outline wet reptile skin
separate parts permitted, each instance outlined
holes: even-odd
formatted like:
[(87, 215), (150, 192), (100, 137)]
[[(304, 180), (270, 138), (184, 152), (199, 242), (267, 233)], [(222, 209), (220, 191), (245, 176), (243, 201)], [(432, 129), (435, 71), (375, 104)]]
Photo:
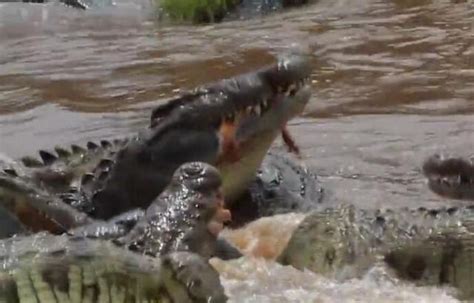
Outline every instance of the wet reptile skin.
[(472, 265), (474, 261), (474, 207), (429, 209), (423, 208), (416, 209), (382, 210), (377, 211), (357, 209), (353, 206), (344, 205), (340, 207), (313, 212), (307, 216), (295, 231), (286, 248), (279, 258), (281, 263), (302, 269), (307, 268), (315, 272), (342, 279), (359, 277), (377, 262), (385, 261), (401, 278), (407, 279), (421, 285), (450, 285), (460, 290), (459, 297), (463, 299), (474, 299), (474, 273)]
[(44, 233), (40, 233), (30, 237), (21, 237), (0, 241), (0, 302), (11, 303), (20, 303), (107, 302), (113, 303), (128, 302), (181, 302), (185, 303), (200, 302), (209, 302), (222, 303), (227, 301), (217, 273), (206, 261), (197, 255), (187, 252), (176, 252), (157, 258), (140, 255), (118, 247), (108, 241), (88, 239), (64, 235), (56, 236)]
[(474, 201), (474, 157), (466, 158), (435, 154), (427, 159), (423, 164), (423, 172), (428, 180), (428, 185), (431, 190), (439, 195), (449, 198)]
[[(277, 63), (252, 72), (206, 85), (184, 94), (154, 109), (151, 116), (151, 127), (132, 138), (124, 140), (103, 140), (99, 143), (89, 142), (82, 147), (75, 145), (70, 149), (56, 147), (54, 152), (40, 151), (41, 162), (30, 157), (21, 159), (23, 167), (19, 164), (4, 169), (4, 175), (59, 196), (63, 202), (95, 219), (113, 221), (116, 217), (131, 211), (147, 208), (169, 182), (173, 173), (182, 163), (194, 161), (206, 162), (216, 166), (222, 174), (224, 194), (229, 205), (244, 194), (249, 187), (254, 182), (271, 179), (256, 177), (256, 172), (282, 125), (302, 111), (310, 96), (306, 80), (311, 70), (305, 57), (290, 56), (281, 58)], [(228, 150), (229, 146), (235, 143), (240, 160), (236, 161)], [(15, 205), (18, 197), (25, 197), (21, 191), (17, 194), (12, 192), (7, 198)], [(292, 183), (293, 176), (289, 174), (282, 186)], [(29, 200), (23, 198), (26, 209)], [(108, 235), (117, 234), (112, 229)], [(76, 227), (73, 223), (65, 225)], [(297, 176), (297, 182), (303, 179)]]
[(222, 183), (219, 171), (215, 168), (203, 163), (195, 162), (182, 165), (175, 173), (170, 184), (148, 208), (144, 216), (126, 236), (116, 241), (133, 251), (152, 256), (157, 256), (176, 251), (188, 251), (196, 253), (207, 259), (215, 255), (215, 248), (217, 237), (209, 231), (209, 224), (218, 211), (219, 203), (224, 203), (220, 190)]

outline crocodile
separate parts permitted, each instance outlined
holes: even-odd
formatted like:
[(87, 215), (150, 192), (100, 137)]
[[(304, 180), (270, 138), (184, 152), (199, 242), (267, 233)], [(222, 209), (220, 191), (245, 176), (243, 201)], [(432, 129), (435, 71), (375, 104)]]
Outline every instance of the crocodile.
[[(25, 180), (56, 194), (65, 202), (94, 219), (107, 220), (134, 209), (146, 209), (168, 184), (173, 173), (182, 163), (196, 161), (205, 162), (217, 167), (223, 178), (223, 193), (226, 198), (226, 205), (233, 212), (233, 207), (242, 208), (241, 203), (236, 203), (241, 197), (245, 197), (252, 182), (269, 180), (273, 177), (256, 176), (257, 170), (273, 142), (280, 132), (289, 149), (298, 152), (297, 148), (285, 128), (287, 121), (302, 112), (310, 97), (308, 79), (312, 68), (305, 56), (291, 55), (280, 59), (275, 63), (252, 72), (199, 87), (156, 107), (151, 114), (149, 127), (133, 137), (109, 141), (104, 139), (101, 144), (90, 142), (83, 148), (75, 144), (71, 151), (56, 147), (56, 153), (49, 151), (39, 151), (42, 161), (29, 157), (21, 159), (24, 165), (19, 169), (13, 166), (4, 170), (5, 174)], [(299, 193), (300, 202), (307, 202), (321, 191), (312, 195), (307, 192), (318, 186), (309, 186), (307, 191)], [(288, 211), (296, 210), (293, 204)]]
[[(202, 162), (189, 162), (181, 165), (174, 174), (168, 186), (151, 204), (134, 228), (128, 234), (126, 228), (117, 229), (118, 223), (95, 222), (65, 231), (61, 236), (42, 231), (30, 237), (15, 236), (0, 242), (0, 302), (60, 302), (82, 300), (90, 302), (151, 302), (227, 302), (217, 274), (206, 261), (216, 255), (216, 247), (227, 254), (230, 246), (218, 241), (217, 236), (223, 227), (223, 223), (230, 219), (230, 213), (225, 208), (221, 189), (222, 179), (218, 170), (210, 165)], [(44, 202), (38, 198), (36, 206)]]
[(435, 154), (426, 159), (422, 168), (424, 174), (428, 180), (428, 185), (431, 190), (439, 195), (449, 198), (474, 201), (474, 157), (468, 158), (457, 157)]
[[(156, 256), (175, 251), (188, 251), (196, 253), (206, 258), (217, 256), (227, 260), (228, 256), (239, 257), (240, 253), (234, 248), (217, 237), (225, 222), (231, 220), (231, 214), (224, 206), (224, 201), (221, 189), (222, 181), (219, 171), (208, 164), (197, 162), (191, 162), (181, 165), (175, 172), (169, 184), (161, 194), (152, 202), (146, 211), (134, 210), (120, 215), (107, 221), (93, 219), (63, 203), (37, 190), (25, 191), (24, 186), (21, 192), (34, 197), (33, 207), (26, 207), (20, 208), (22, 200), (17, 198), (18, 203), (9, 203), (3, 199), (2, 205), (10, 207), (8, 212), (0, 209), (0, 214), (13, 214), (12, 218), (16, 220), (17, 225), (10, 226), (10, 221), (1, 221), (2, 227), (0, 234), (3, 238), (43, 231), (47, 231), (54, 234), (64, 234), (108, 240), (115, 240), (117, 245), (126, 246), (131, 250), (139, 251), (145, 254)], [(11, 178), (7, 178), (0, 188), (0, 192), (9, 186), (16, 185)], [(142, 244), (144, 249), (138, 249)], [(0, 174), (0, 185), (2, 179)]]
[(177, 251), (158, 257), (152, 257), (135, 253), (123, 248), (118, 247), (109, 241), (66, 235), (51, 235), (45, 231), (28, 237), (16, 237), (0, 241), (0, 302), (12, 303), (29, 302), (41, 303), (66, 302), (181, 302), (209, 302), (220, 303), (227, 302), (227, 297), (221, 284), (216, 270), (199, 255), (184, 251)]
[(437, 209), (420, 208), (416, 209), (387, 210), (368, 210), (358, 209), (351, 205), (345, 204), (337, 207), (327, 208), (322, 211), (315, 211), (307, 215), (294, 232), (286, 248), (277, 259), (280, 263), (301, 269), (305, 268), (336, 279), (347, 279), (361, 276), (371, 267), (378, 263), (386, 264), (399, 277), (413, 282), (419, 285), (437, 285), (456, 287), (460, 299), (474, 299), (474, 274), (472, 266), (474, 259), (474, 207), (445, 207)]
[(222, 182), (219, 171), (210, 165), (198, 162), (191, 162), (183, 165), (177, 170), (168, 186), (148, 208), (144, 216), (125, 237), (116, 241), (133, 251), (138, 251), (147, 255), (156, 256), (175, 251), (189, 251), (197, 253), (202, 256), (209, 258), (215, 255), (215, 246), (218, 234), (223, 228), (223, 223), (231, 219), (230, 212), (224, 208), (224, 198), (220, 189)]
[(23, 234), (31, 232), (38, 232), (44, 230), (59, 234), (77, 226), (90, 224), (94, 221), (86, 214), (77, 210), (64, 202), (60, 199), (51, 195), (48, 191), (43, 190), (27, 180), (4, 173), (0, 173), (0, 238), (5, 238), (10, 237), (16, 234)]
[(18, 177), (35, 185), (49, 192), (57, 194), (66, 192), (78, 187), (82, 183), (86, 182), (90, 176), (89, 172), (95, 169), (105, 169), (112, 164), (112, 159), (128, 142), (128, 138), (117, 138), (112, 140), (106, 139), (100, 140), (97, 142), (89, 141), (83, 146), (77, 144), (73, 144), (68, 147), (56, 146), (52, 149), (55, 151), (41, 150), (38, 151), (39, 158), (30, 156), (25, 156), (20, 158), (17, 163), (11, 161), (2, 163), (2, 169), (4, 173), (14, 177)]

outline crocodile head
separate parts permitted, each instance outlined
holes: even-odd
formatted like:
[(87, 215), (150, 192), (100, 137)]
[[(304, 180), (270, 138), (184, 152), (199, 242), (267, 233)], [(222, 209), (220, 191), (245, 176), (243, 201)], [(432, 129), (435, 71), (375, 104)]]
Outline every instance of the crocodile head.
[(280, 132), (285, 131), (286, 122), (302, 112), (310, 97), (310, 90), (307, 83), (311, 70), (308, 59), (298, 56), (282, 58), (277, 63), (260, 69), (251, 73), (224, 80), (196, 89), (154, 109), (151, 118), (151, 127), (128, 143), (126, 147), (117, 154), (116, 163), (107, 171), (102, 183), (94, 187), (94, 216), (105, 218), (112, 216), (134, 207), (146, 208), (169, 182), (175, 170), (183, 163), (195, 161), (205, 162), (218, 167), (223, 179), (223, 191), (227, 202), (232, 202), (241, 195), (252, 180), (268, 149)]
[(175, 252), (163, 257), (161, 262), (162, 266), (163, 282), (173, 302), (194, 302), (223, 303), (229, 301), (221, 284), (218, 272), (213, 269), (210, 264), (205, 261), (197, 255), (186, 252)]
[(208, 259), (215, 254), (215, 247), (218, 233), (223, 229), (223, 222), (230, 220), (230, 212), (223, 207), (224, 203), (220, 188), (221, 184), (221, 178), (218, 170), (210, 165), (200, 162), (190, 162), (182, 165), (175, 173), (169, 185), (152, 203), (146, 211), (145, 215), (132, 230), (123, 238), (116, 241), (121, 245), (125, 245), (130, 250), (153, 256), (163, 255), (175, 251), (188, 251), (196, 253)]
[(204, 259), (195, 254), (187, 252), (174, 252), (158, 258), (143, 256), (118, 247), (109, 241), (93, 240), (81, 237), (72, 237), (65, 234), (58, 236), (43, 232), (27, 237), (14, 237), (0, 241), (0, 296), (3, 302), (145, 302), (169, 302), (192, 303), (204, 302), (225, 303), (227, 299), (217, 271)]
[[(279, 132), (285, 131), (284, 127), (288, 120), (301, 113), (310, 97), (310, 91), (306, 83), (311, 71), (309, 62), (302, 57), (288, 57), (280, 60), (277, 64), (266, 67), (255, 72), (224, 80), (196, 90), (155, 109), (151, 117), (151, 124), (165, 130), (156, 132), (159, 137), (166, 134), (170, 122), (171, 128), (184, 127), (183, 131), (177, 133), (175, 138), (190, 137), (194, 134), (186, 134), (188, 128), (204, 130), (210, 132), (211, 136), (206, 143), (213, 150), (207, 150), (211, 152), (209, 162), (217, 166), (223, 176), (224, 182), (223, 186), (226, 199), (233, 200), (242, 192), (254, 176), (264, 156)], [(197, 150), (179, 150), (180, 155), (187, 157)]]
[(455, 157), (448, 157), (436, 154), (428, 158), (423, 164), (422, 170), (425, 176), (428, 180), (428, 184), (431, 190), (440, 195), (445, 197), (457, 199), (474, 200), (474, 157), (469, 160), (467, 159)]
[(353, 272), (353, 265), (363, 266), (355, 263), (360, 261), (354, 258), (355, 249), (354, 244), (356, 239), (351, 238), (350, 230), (352, 222), (348, 222), (354, 215), (354, 210), (353, 206), (343, 207), (329, 208), (322, 211), (313, 212), (305, 218), (294, 232), (286, 248), (278, 258), (279, 262), (284, 265), (291, 265), (300, 270), (307, 269), (326, 276), (336, 278), (344, 278), (344, 273)]

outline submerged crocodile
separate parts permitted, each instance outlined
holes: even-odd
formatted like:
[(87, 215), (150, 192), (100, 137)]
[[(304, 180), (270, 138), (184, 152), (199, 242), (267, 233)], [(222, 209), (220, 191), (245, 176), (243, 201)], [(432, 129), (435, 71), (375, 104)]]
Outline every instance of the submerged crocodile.
[[(146, 209), (168, 184), (174, 171), (183, 163), (195, 161), (205, 162), (217, 167), (223, 177), (223, 191), (228, 208), (246, 208), (238, 199), (246, 196), (248, 190), (261, 190), (262, 186), (250, 186), (255, 181), (257, 170), (272, 143), (280, 132), (290, 149), (297, 150), (285, 128), (286, 122), (303, 110), (310, 97), (310, 91), (307, 82), (311, 69), (306, 57), (291, 56), (280, 59), (277, 63), (246, 74), (201, 87), (159, 106), (153, 110), (150, 127), (134, 137), (112, 141), (102, 140), (100, 145), (89, 141), (85, 149), (75, 145), (70, 151), (63, 148), (56, 148), (56, 153), (40, 151), (41, 161), (28, 157), (21, 160), (24, 165), (4, 168), (4, 175), (57, 195), (63, 202), (94, 219), (108, 220), (137, 208)], [(312, 184), (308, 189), (298, 187), (298, 192), (294, 192), (292, 187), (276, 189), (272, 192), (282, 195), (291, 195), (297, 205), (275, 205), (275, 211), (298, 210), (298, 202), (306, 208), (318, 203), (321, 192), (317, 186)], [(28, 199), (21, 191), (3, 192), (3, 201), (8, 200), (13, 207), (20, 196), (24, 207), (38, 208), (38, 202), (28, 204)], [(266, 160), (274, 169), (264, 169), (260, 171), (273, 173), (282, 169), (294, 170), (290, 162), (276, 165), (269, 154), (270, 160)], [(256, 177), (258, 182), (281, 182), (281, 176), (260, 175)], [(243, 199), (254, 213), (241, 217), (242, 222), (249, 217), (259, 217), (258, 211), (249, 199)], [(306, 170), (300, 169), (291, 176), (311, 176)], [(9, 207), (14, 217), (21, 219), (17, 208)], [(251, 197), (264, 197), (253, 191)], [(264, 214), (272, 214), (271, 209), (266, 209)], [(53, 212), (47, 211), (48, 217)]]
[(474, 219), (474, 207), (429, 209), (422, 208), (411, 210), (365, 210), (357, 209), (353, 206), (343, 205), (339, 207), (313, 212), (306, 217), (295, 231), (286, 248), (277, 260), (283, 264), (290, 265), (300, 269), (307, 268), (315, 272), (342, 279), (357, 277), (364, 273), (377, 262), (384, 261), (401, 277), (415, 282), (420, 285), (446, 285), (458, 288), (460, 299), (474, 299)]
[(451, 157), (435, 154), (427, 159), (423, 164), (423, 174), (427, 177), (429, 186), (431, 190), (440, 195), (445, 197), (457, 199), (470, 200), (474, 201), (474, 157), (467, 159), (459, 157)]

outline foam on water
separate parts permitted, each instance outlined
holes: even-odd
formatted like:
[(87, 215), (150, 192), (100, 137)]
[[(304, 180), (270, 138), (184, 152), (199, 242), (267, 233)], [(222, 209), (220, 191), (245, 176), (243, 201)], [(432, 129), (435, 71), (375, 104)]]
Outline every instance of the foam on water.
[(441, 303), (460, 302), (453, 297), (453, 291), (449, 289), (443, 289), (432, 287), (417, 287), (389, 277), (383, 269), (375, 269), (367, 274), (363, 279), (356, 279), (344, 282), (339, 282), (308, 271), (300, 271), (290, 266), (283, 266), (273, 261), (252, 257), (245, 257), (235, 260), (226, 262), (216, 259), (212, 259), (212, 264), (221, 273), (221, 280), (230, 299), (229, 302), (249, 302), (261, 303), (270, 302), (274, 303), (283, 302), (390, 302), (420, 302)]
[(418, 287), (408, 282), (398, 280), (383, 264), (377, 264), (360, 279), (356, 279), (341, 281), (325, 277), (307, 270), (303, 271), (298, 270), (291, 266), (284, 266), (274, 261), (287, 244), (292, 233), (306, 215), (300, 214), (288, 214), (265, 218), (255, 221), (238, 230), (225, 230), (221, 235), (246, 254), (242, 258), (230, 261), (223, 261), (219, 259), (212, 259), (211, 264), (220, 272), (222, 281), (231, 302), (270, 302), (275, 303), (282, 302), (422, 302), (439, 303), (460, 302), (454, 298), (455, 293), (453, 289), (434, 287)]

